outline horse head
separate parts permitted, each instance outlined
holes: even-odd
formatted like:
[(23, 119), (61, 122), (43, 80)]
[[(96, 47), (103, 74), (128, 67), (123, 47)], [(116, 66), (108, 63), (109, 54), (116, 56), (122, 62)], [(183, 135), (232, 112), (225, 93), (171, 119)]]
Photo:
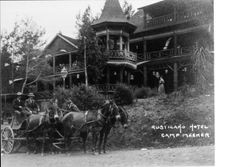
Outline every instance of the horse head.
[(120, 119), (120, 115), (118, 107), (115, 103), (116, 102), (110, 101), (112, 100), (109, 100), (105, 101), (104, 105), (103, 105), (101, 110), (99, 110), (99, 117), (101, 114), (102, 118), (106, 121), (104, 122), (115, 122), (115, 121)]
[(48, 105), (46, 110), (46, 114), (48, 114), (50, 122), (53, 123), (58, 123), (61, 119), (63, 116), (63, 114), (61, 110), (59, 110), (59, 106), (58, 108), (57, 103), (55, 103), (51, 101), (50, 101)]
[(119, 107), (119, 112), (121, 116), (121, 117), (120, 121), (122, 125), (125, 129), (128, 127), (128, 114), (126, 110), (122, 107)]

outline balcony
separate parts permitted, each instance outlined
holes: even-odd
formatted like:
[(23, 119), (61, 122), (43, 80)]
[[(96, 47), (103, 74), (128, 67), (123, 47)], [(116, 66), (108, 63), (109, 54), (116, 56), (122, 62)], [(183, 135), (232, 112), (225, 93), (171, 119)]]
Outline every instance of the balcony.
[(183, 12), (177, 12), (177, 14), (172, 13), (170, 14), (157, 17), (156, 17), (146, 20), (145, 24), (145, 28), (151, 28), (155, 27), (168, 26), (176, 24), (178, 24), (194, 20), (207, 18), (208, 17), (211, 15), (211, 12), (206, 9), (202, 8), (193, 8)]
[(127, 50), (109, 50), (108, 53), (108, 59), (111, 60), (120, 60), (129, 61), (135, 63), (137, 62), (137, 57), (136, 53), (125, 51)]
[(65, 67), (69, 73), (73, 73), (78, 71), (82, 71), (84, 69), (83, 67), (83, 63), (79, 62), (73, 62), (70, 68), (69, 64), (61, 64), (55, 67), (55, 70), (56, 74), (60, 74), (62, 69), (64, 68), (62, 67)]
[(158, 51), (148, 52), (146, 54), (146, 60), (153, 60), (165, 58), (171, 58), (175, 56), (186, 56), (191, 55), (194, 51), (194, 47), (183, 47), (181, 48), (177, 48), (176, 51), (173, 49), (162, 50)]

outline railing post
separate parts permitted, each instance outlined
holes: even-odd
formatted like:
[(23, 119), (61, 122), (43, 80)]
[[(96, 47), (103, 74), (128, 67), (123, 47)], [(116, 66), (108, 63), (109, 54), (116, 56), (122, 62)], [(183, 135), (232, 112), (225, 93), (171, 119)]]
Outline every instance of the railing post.
[[(52, 59), (53, 63), (53, 75), (57, 74), (56, 73), (55, 60), (55, 56), (53, 56), (53, 61)], [(55, 80), (53, 80), (53, 90), (55, 90), (56, 85), (55, 84)]]
[(107, 66), (107, 81), (106, 81), (108, 85), (110, 82), (110, 68), (111, 67)]
[(177, 91), (178, 85), (178, 68), (177, 63), (174, 63), (174, 91)]

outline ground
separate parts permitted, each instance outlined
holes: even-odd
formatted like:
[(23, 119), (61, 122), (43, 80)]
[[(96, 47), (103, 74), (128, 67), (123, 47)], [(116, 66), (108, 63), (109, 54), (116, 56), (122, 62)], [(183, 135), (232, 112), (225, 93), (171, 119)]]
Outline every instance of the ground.
[(1, 156), (1, 167), (19, 167), (23, 166), (28, 167), (54, 167), (58, 166), (63, 167), (72, 167), (70, 166), (79, 167), (85, 167), (89, 166), (93, 167), (106, 166), (110, 167), (114, 166), (117, 167), (140, 166), (144, 167), (149, 166), (198, 166), (210, 166), (214, 165), (214, 146), (203, 146), (201, 147), (187, 147), (175, 148), (155, 149), (125, 150), (115, 151), (111, 151), (106, 154), (97, 155), (93, 155), (89, 153), (85, 154), (81, 152), (72, 152), (70, 155), (66, 154), (55, 154), (53, 155), (45, 154), (45, 156), (41, 156), (40, 154), (30, 154), (30, 155), (23, 153), (4, 155)]
[[(176, 121), (181, 121), (181, 123), (187, 123), (184, 118), (187, 116), (193, 119), (188, 121), (203, 123), (209, 126), (209, 133), (213, 135), (214, 131), (214, 101), (213, 94), (208, 94), (186, 98), (184, 101), (181, 96), (175, 95), (163, 96), (159, 96), (146, 99), (139, 99), (132, 105), (124, 107), (128, 112), (130, 117), (129, 122), (129, 128), (125, 130), (122, 128), (112, 130), (108, 142), (108, 147), (110, 151), (106, 154), (96, 155), (95, 156), (90, 153), (85, 154), (79, 151), (72, 151), (71, 155), (63, 154), (54, 154), (56, 155), (47, 154), (43, 157), (39, 154), (14, 153), (9, 155), (2, 155), (1, 160), (1, 167), (16, 167), (23, 166), (28, 167), (53, 166), (68, 167), (72, 166), (76, 167), (81, 166), (127, 166), (180, 166), (210, 166), (214, 165), (214, 136), (210, 137), (209, 140), (199, 139), (201, 140), (192, 140), (188, 144), (188, 140), (172, 140), (172, 141), (165, 139), (160, 140), (160, 136), (152, 135), (151, 125), (160, 120), (166, 120), (170, 117), (177, 114), (182, 116)], [(145, 147), (149, 149), (141, 149)]]

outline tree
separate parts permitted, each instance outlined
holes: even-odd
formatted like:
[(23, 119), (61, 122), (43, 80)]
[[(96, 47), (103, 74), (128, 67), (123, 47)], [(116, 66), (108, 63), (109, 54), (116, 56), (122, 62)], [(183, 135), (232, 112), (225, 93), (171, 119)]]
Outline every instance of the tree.
[(46, 43), (42, 39), (42, 37), (45, 33), (44, 29), (38, 27), (34, 21), (30, 19), (23, 19), (20, 21), (15, 23), (14, 29), (9, 33), (3, 34), (1, 40), (2, 45), (3, 49), (5, 55), (10, 57), (12, 63), (16, 63), (15, 70), (14, 74), (15, 74), (14, 78), (18, 78), (22, 80), (21, 92), (24, 92), (25, 87), (34, 83), (39, 80), (43, 76), (48, 74), (51, 70), (51, 66), (47, 63), (49, 58), (42, 56), (40, 49)]
[(194, 75), (195, 79), (195, 84), (198, 90), (202, 93), (206, 92), (213, 85), (214, 81), (214, 61), (213, 56), (205, 45), (199, 44), (200, 45), (196, 45), (194, 53), (192, 57), (192, 71)]
[[(13, 92), (13, 90), (9, 82), (9, 81), (13, 80), (12, 65), (14, 65), (11, 61), (11, 56), (7, 51), (5, 46), (1, 43), (1, 52), (0, 50), (1, 56), (1, 76), (2, 76), (0, 81), (2, 85), (2, 93), (8, 93)], [(2, 40), (2, 35), (1, 37), (1, 42)]]
[(131, 20), (130, 19), (133, 15), (135, 13), (135, 9), (134, 11), (132, 4), (130, 4), (125, 0), (123, 3), (122, 9), (125, 16), (126, 16), (127, 20)]
[[(76, 27), (78, 30), (78, 39), (79, 55), (84, 55), (84, 46), (86, 43), (87, 70), (89, 76), (91, 76), (90, 81), (90, 82), (94, 83), (98, 83), (98, 82), (102, 77), (103, 71), (105, 67), (106, 59), (107, 56), (102, 52), (101, 51), (101, 46), (97, 44), (99, 43), (94, 30), (91, 25), (98, 17), (92, 17), (91, 15), (91, 11), (90, 7), (87, 7), (83, 14), (79, 13), (76, 17)], [(82, 60), (80, 61), (84, 62), (83, 57), (84, 56), (81, 56)], [(86, 42), (85, 44), (84, 42), (85, 40)], [(86, 40), (83, 39), (85, 38)]]

